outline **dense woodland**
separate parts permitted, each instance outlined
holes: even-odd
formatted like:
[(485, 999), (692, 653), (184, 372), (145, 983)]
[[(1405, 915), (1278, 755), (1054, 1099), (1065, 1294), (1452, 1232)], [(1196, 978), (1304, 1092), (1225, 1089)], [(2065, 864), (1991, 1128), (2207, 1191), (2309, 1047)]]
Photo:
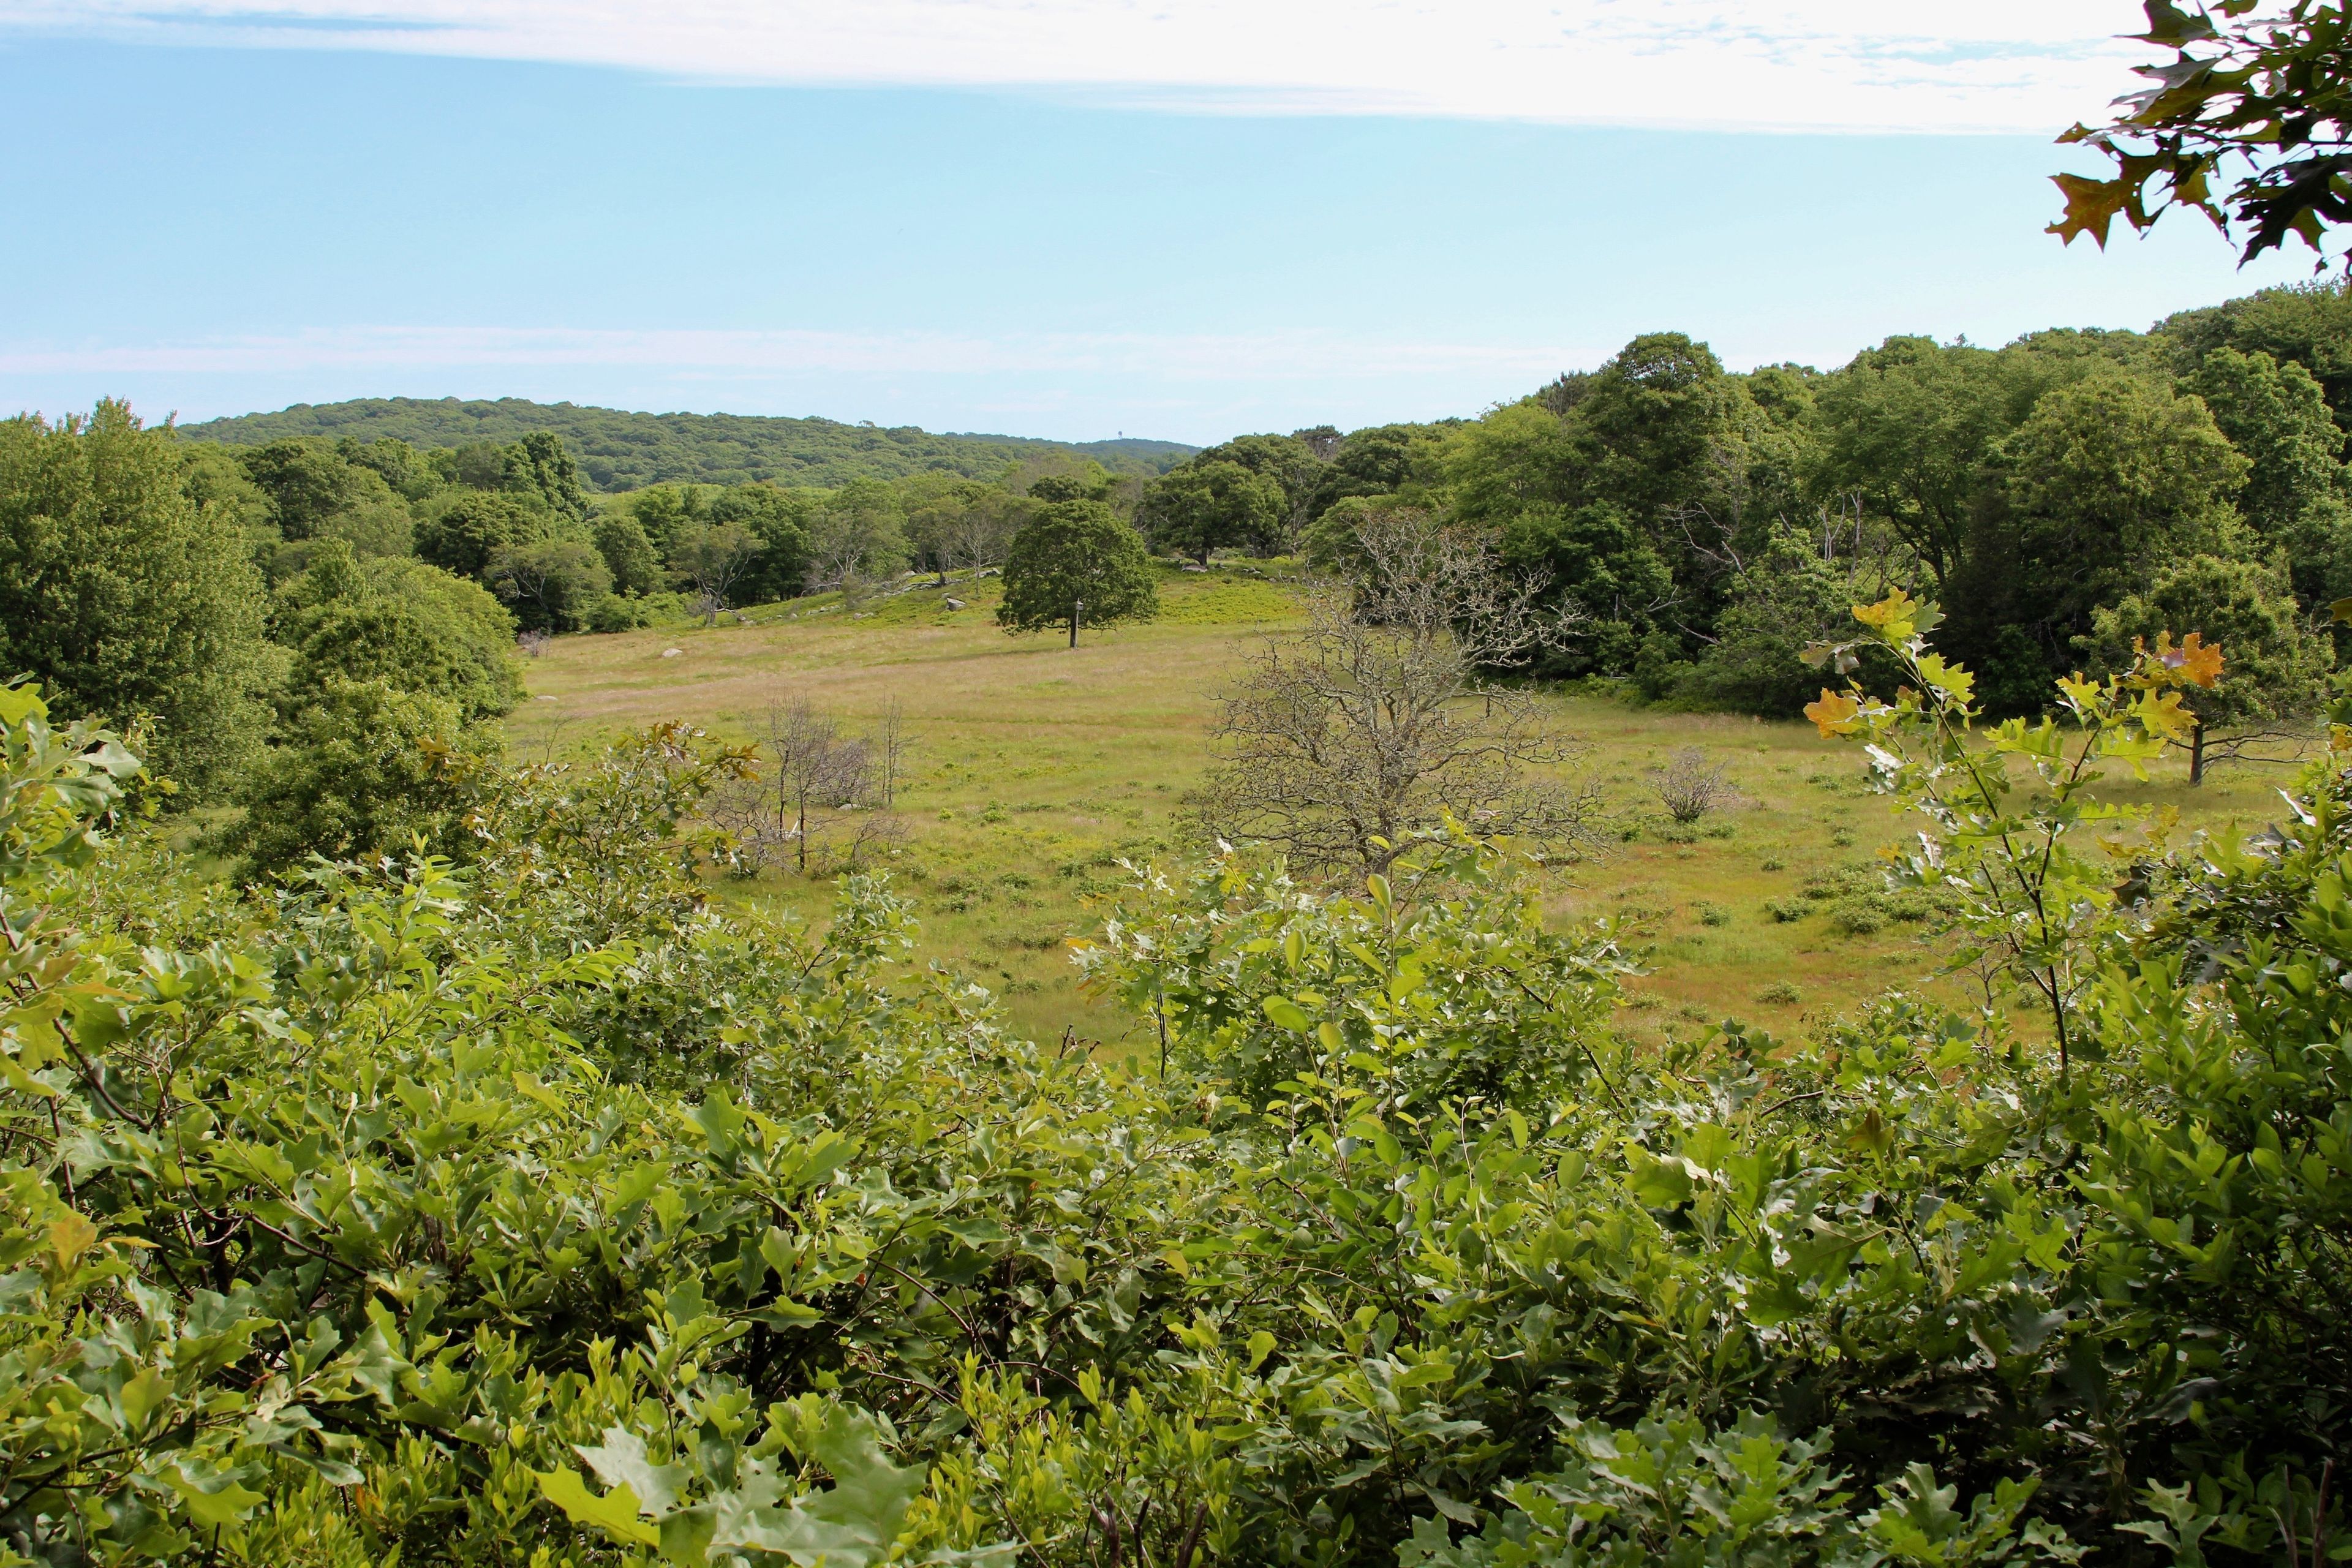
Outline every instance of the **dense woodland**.
[[(2352, 1384), (2352, 714), (2334, 686), (2333, 602), (2352, 594), (2342, 416), (2352, 416), (2352, 293), (2277, 290), (2129, 333), (2044, 332), (1997, 350), (1896, 338), (1838, 369), (1726, 373), (1703, 344), (1664, 333), (1472, 419), (1234, 438), (1152, 477), (1055, 452), (816, 487), (665, 484), (597, 496), (565, 441), (288, 436), (236, 447), (141, 425), (127, 407), (1, 423), (0, 838), (0, 1562), (490, 1564), (1495, 1565), (2294, 1564), (2352, 1558), (2342, 1499)], [(845, 610), (919, 573), (1003, 573), (1009, 631), (1053, 628), (1066, 595), (1148, 616), (1144, 552), (1297, 556), (1327, 574), (1318, 633), (1346, 659), (1454, 660), (1431, 703), (1465, 708), (1466, 647), (1506, 695), (1577, 679), (1638, 701), (1811, 717), (1918, 829), (1886, 868), (1989, 980), (1980, 1006), (1858, 993), (1791, 1040), (1737, 1022), (1643, 1047), (1615, 1024), (1627, 957), (1608, 928), (1548, 929), (1524, 846), (1424, 817), (1339, 876), (1245, 843), (1127, 872), (1078, 960), (1150, 1044), (1132, 1059), (1014, 1037), (979, 984), (908, 963), (912, 916), (886, 877), (845, 876), (835, 919), (812, 931), (716, 896), (734, 847), (715, 804), (766, 759), (674, 723), (568, 763), (506, 758), (496, 721), (521, 698), (517, 637), (617, 628), (820, 592)], [(2170, 840), (2108, 787), (2199, 731), (2255, 725), (2314, 739), (2275, 829), (2247, 842)], [(1466, 596), (1415, 599), (1416, 582), (1470, 583), (1544, 634), (1473, 640)]]
[(880, 427), (819, 418), (640, 413), (514, 399), (479, 400), (363, 399), (211, 420), (184, 427), (190, 437), (252, 447), (291, 437), (350, 438), (362, 443), (392, 438), (422, 447), (457, 447), (478, 442), (509, 443), (540, 432), (554, 436), (573, 454), (587, 485), (602, 490), (629, 490), (657, 483), (740, 484), (756, 479), (791, 485), (835, 486), (855, 479), (898, 479), (918, 472), (949, 471), (969, 478), (993, 478), (1013, 459), (1091, 458), (1117, 471), (1156, 472), (1195, 450), (1182, 444), (1138, 438), (1068, 444), (1007, 437), (931, 433), (909, 426)]

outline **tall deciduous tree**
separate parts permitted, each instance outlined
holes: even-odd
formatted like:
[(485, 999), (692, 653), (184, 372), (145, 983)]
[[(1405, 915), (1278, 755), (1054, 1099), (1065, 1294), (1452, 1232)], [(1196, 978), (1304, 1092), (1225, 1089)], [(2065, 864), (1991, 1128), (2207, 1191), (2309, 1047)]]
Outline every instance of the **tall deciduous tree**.
[(664, 566), (658, 551), (634, 513), (619, 510), (606, 510), (592, 525), (592, 537), (612, 577), (614, 592), (635, 597), (659, 592), (665, 584)]
[(1194, 461), (1166, 474), (1148, 490), (1143, 511), (1155, 545), (1206, 563), (1213, 550), (1244, 546), (1265, 554), (1279, 549), (1290, 503), (1284, 488), (1277, 479), (1229, 460)]
[(807, 585), (811, 591), (839, 589), (854, 596), (865, 584), (902, 570), (907, 559), (903, 510), (892, 488), (879, 480), (856, 479), (842, 487), (814, 514), (809, 526)]
[(1139, 536), (1102, 501), (1073, 500), (1051, 504), (1013, 536), (1007, 557), (997, 621), (1009, 632), (1035, 632), (1066, 623), (1075, 647), (1080, 624), (1100, 626), (1156, 614), (1157, 595), (1151, 565)]
[(143, 428), (127, 405), (108, 400), (89, 416), (48, 423), (31, 416), (0, 422), (0, 668), (37, 677), (59, 716), (100, 716), (119, 725), (151, 719), (156, 763), (163, 772), (201, 791), (219, 785), (258, 746), (267, 721), (265, 695), (276, 681), (277, 658), (263, 640), (266, 594), (234, 520), (189, 496), (173, 439), (163, 430)]
[(2110, 368), (2050, 391), (1999, 449), (2006, 479), (1997, 505), (1985, 513), (1965, 572), (1955, 576), (1950, 595), (1952, 644), (1978, 655), (1983, 699), (1995, 710), (2037, 707), (2073, 658), (2072, 639), (2090, 629), (2092, 611), (2137, 591), (2171, 562), (2203, 553), (2242, 558), (2254, 542), (2231, 504), (2249, 466), (2217, 427), (2200, 399), (2179, 395), (2158, 376)]
[(674, 578), (690, 594), (694, 608), (713, 624), (719, 613), (730, 605), (733, 589), (757, 554), (758, 540), (742, 523), (731, 521), (704, 521), (687, 524), (673, 536), (667, 557)]

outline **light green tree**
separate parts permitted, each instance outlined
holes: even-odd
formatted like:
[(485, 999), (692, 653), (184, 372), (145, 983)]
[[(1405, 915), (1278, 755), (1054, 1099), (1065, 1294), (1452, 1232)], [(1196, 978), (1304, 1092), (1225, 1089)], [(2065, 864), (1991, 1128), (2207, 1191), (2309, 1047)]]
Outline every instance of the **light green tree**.
[(470, 722), (508, 713), (523, 695), (513, 656), (515, 619), (482, 586), (420, 562), (359, 559), (337, 541), (324, 543), (308, 570), (281, 591), (275, 634), (293, 656), (281, 702), (289, 719), (315, 703), (333, 682), (374, 682), (451, 703), (463, 721)]
[(143, 427), (126, 404), (107, 400), (89, 416), (48, 423), (32, 416), (0, 422), (0, 668), (38, 678), (59, 717), (100, 717), (118, 725), (151, 721), (152, 760), (159, 772), (203, 794), (223, 784), (259, 743), (279, 660), (263, 639), (266, 594), (234, 517), (193, 499), (183, 484), (183, 463), (168, 433)]

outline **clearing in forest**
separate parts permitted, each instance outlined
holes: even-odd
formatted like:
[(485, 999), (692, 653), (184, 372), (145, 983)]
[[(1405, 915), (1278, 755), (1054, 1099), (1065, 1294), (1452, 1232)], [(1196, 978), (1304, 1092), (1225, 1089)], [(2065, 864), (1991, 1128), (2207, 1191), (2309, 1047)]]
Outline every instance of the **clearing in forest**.
[[(1168, 570), (1158, 620), (1087, 635), (1074, 652), (1060, 635), (1009, 637), (995, 626), (993, 582), (919, 587), (845, 607), (835, 595), (747, 612), (748, 623), (557, 638), (527, 669), (532, 700), (508, 721), (512, 749), (523, 757), (583, 751), (624, 730), (678, 718), (750, 740), (773, 700), (804, 697), (856, 733), (898, 702), (912, 745), (898, 800), (905, 841), (881, 860), (922, 918), (921, 958), (947, 963), (1003, 994), (1013, 1026), (1034, 1037), (1120, 1041), (1133, 1021), (1080, 992), (1066, 943), (1090, 931), (1124, 878), (1118, 859), (1179, 861), (1201, 854), (1179, 819), (1181, 798), (1202, 774), (1221, 685), (1255, 639), (1280, 630), (1294, 612), (1289, 595), (1263, 567), (1223, 564), (1207, 574)], [(1882, 892), (1875, 852), (1903, 830), (1885, 801), (1867, 790), (1857, 755), (1801, 721), (1661, 711), (1578, 690), (1550, 695), (1563, 726), (1589, 745), (1582, 765), (1608, 787), (1618, 835), (1598, 858), (1545, 872), (1547, 908), (1558, 921), (1609, 917), (1648, 973), (1630, 984), (1628, 1023), (1637, 1033), (1689, 1032), (1734, 1015), (1779, 1032), (1934, 971), (1939, 949), (1924, 943), (1920, 900)], [(2221, 769), (2192, 792), (2180, 767), (2166, 763), (2149, 786), (2108, 791), (2179, 806), (2185, 828), (2250, 831), (2276, 808), (2279, 769)], [(1672, 821), (1654, 785), (1692, 747), (1736, 789), (1738, 799), (1684, 826)], [(722, 886), (729, 895), (824, 920), (833, 888), (786, 870)]]

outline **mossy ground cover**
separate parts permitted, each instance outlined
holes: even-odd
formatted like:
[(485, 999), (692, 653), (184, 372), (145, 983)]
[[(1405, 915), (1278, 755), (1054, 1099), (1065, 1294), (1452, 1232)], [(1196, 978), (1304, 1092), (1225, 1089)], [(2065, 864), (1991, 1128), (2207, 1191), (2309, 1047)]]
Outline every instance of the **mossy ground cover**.
[[(1276, 569), (1223, 565), (1207, 574), (1167, 570), (1157, 621), (1086, 635), (1073, 652), (1061, 636), (1008, 637), (993, 625), (993, 583), (921, 586), (846, 605), (832, 595), (753, 610), (744, 623), (559, 638), (528, 670), (532, 699), (509, 723), (518, 753), (580, 752), (626, 729), (677, 717), (749, 739), (772, 700), (804, 695), (857, 730), (898, 700), (916, 744), (899, 801), (908, 837), (887, 863), (923, 915), (925, 952), (1003, 993), (1014, 1026), (1035, 1037), (1120, 1042), (1132, 1021), (1080, 991), (1066, 942), (1096, 923), (1122, 858), (1168, 859), (1195, 852), (1179, 820), (1181, 800), (1202, 769), (1222, 675), (1292, 613)], [(1877, 892), (1874, 853), (1906, 831), (1882, 798), (1866, 790), (1854, 750), (1821, 739), (1808, 723), (1654, 711), (1581, 691), (1555, 695), (1563, 725), (1590, 745), (1584, 765), (1608, 786), (1618, 826), (1604, 853), (1547, 874), (1549, 907), (1560, 921), (1609, 917), (1649, 971), (1629, 985), (1629, 1026), (1651, 1037), (1737, 1016), (1780, 1032), (1933, 970), (1942, 955), (1919, 900)], [(2184, 827), (2252, 828), (2275, 813), (2277, 770), (2223, 768), (2192, 792), (2179, 765), (2164, 764), (2151, 784), (2111, 792), (2179, 807)], [(1694, 745), (1725, 764), (1744, 802), (1685, 828), (1670, 822), (1648, 786), (1675, 751)], [(834, 895), (829, 884), (776, 872), (726, 890), (822, 921)]]

